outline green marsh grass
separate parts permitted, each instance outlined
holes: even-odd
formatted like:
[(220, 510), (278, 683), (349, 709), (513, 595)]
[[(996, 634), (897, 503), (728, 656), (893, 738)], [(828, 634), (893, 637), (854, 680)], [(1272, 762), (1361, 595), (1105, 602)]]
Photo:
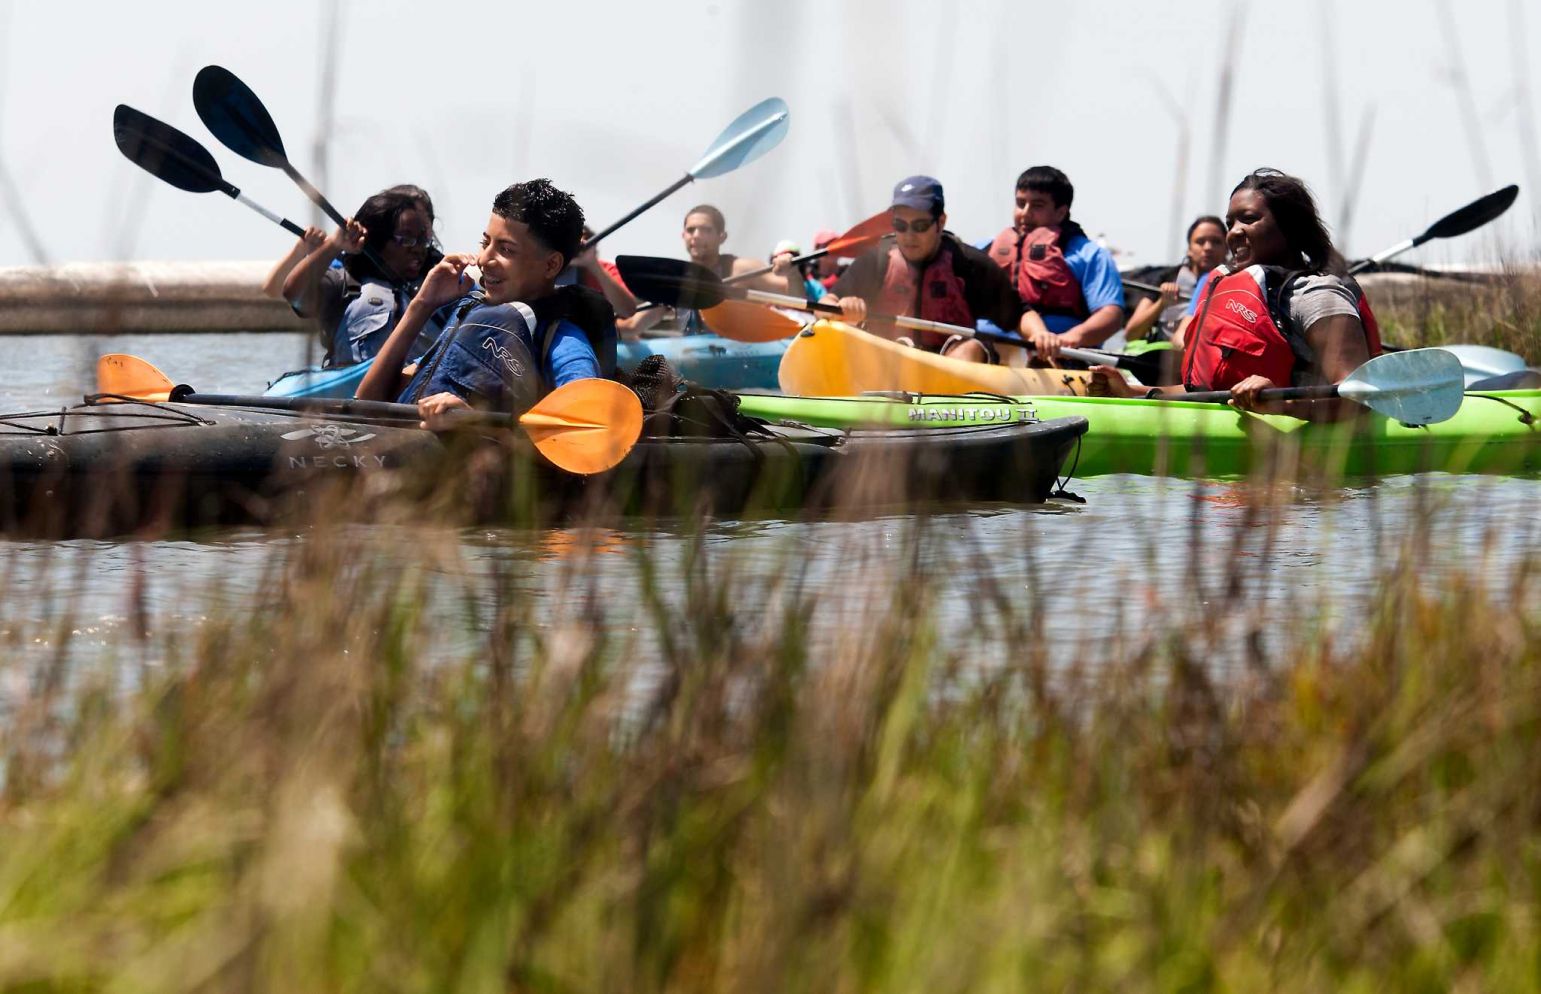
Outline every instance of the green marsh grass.
[(1430, 279), (1391, 282), (1372, 279), (1370, 291), (1385, 341), (1409, 347), (1460, 344), (1488, 345), (1522, 354), (1533, 366), (1541, 363), (1541, 277), (1530, 264), (1509, 269), (1491, 284), (1469, 284), (1452, 280)]
[[(643, 534), (601, 554), (634, 558), (635, 590), (596, 589), (578, 530), (560, 584), (572, 611), (540, 616), (518, 557), (456, 570), (451, 558), (401, 550), (453, 546), (431, 532), (381, 558), (374, 529), (314, 533), (269, 557), (259, 599), (243, 611), (212, 595), (202, 624), (172, 633), (132, 624), (67, 675), (56, 657), (0, 666), (0, 989), (20, 991), (866, 991), (1533, 990), (1541, 979), (1541, 628), (1531, 556), (1496, 577), (1479, 566), (1427, 583), (1433, 550), (1412, 541), (1373, 566), (1383, 587), (1360, 625), (1325, 626), (1326, 602), (1254, 621), (1255, 665), (1222, 674), (1208, 663), (1217, 615), (1244, 615), (1258, 557), (1241, 555), (1197, 597), (1173, 597), (1167, 620), (1064, 660), (1037, 638), (1052, 601), (979, 584), (978, 611), (1015, 649), (982, 662), (950, 640), (935, 603), (941, 577), (913, 554), (859, 608), (813, 592), (796, 570), (753, 582), (736, 571), (731, 547), (696, 538), (659, 555)], [(650, 638), (625, 639), (602, 623), (607, 597), (638, 603)], [(1253, 489), (1247, 522), (1265, 526), (1278, 490)], [(426, 596), (444, 574), (457, 577), (451, 598)], [(896, 532), (913, 545), (927, 526), (920, 517)], [(70, 621), (35, 622), (67, 643)], [(5, 618), (16, 641), (29, 622)]]

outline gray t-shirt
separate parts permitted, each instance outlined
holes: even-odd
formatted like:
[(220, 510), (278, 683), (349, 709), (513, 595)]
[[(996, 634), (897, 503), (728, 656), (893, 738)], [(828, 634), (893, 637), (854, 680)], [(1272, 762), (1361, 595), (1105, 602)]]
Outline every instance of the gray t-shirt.
[(1300, 332), (1305, 333), (1317, 322), (1325, 318), (1340, 315), (1358, 317), (1357, 299), (1354, 293), (1342, 278), (1332, 275), (1304, 275), (1297, 279), (1290, 301), (1291, 316)]

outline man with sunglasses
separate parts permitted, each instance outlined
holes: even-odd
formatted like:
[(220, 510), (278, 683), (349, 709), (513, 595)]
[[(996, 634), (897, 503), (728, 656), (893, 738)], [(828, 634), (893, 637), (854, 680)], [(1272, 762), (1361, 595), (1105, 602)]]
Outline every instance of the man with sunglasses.
[[(905, 316), (973, 328), (979, 319), (988, 319), (1004, 329), (1020, 329), (1024, 335), (1043, 325), (1018, 295), (1003, 271), (983, 252), (958, 240), (945, 226), (944, 195), (940, 182), (930, 176), (913, 176), (901, 181), (894, 189), (891, 210), (894, 235), (885, 237), (878, 246), (856, 259), (823, 300), (840, 306), (848, 323), (858, 324), (867, 319), (869, 310), (876, 316)], [(994, 362), (994, 351), (978, 339), (918, 332), (909, 335), (919, 347), (965, 361)]]

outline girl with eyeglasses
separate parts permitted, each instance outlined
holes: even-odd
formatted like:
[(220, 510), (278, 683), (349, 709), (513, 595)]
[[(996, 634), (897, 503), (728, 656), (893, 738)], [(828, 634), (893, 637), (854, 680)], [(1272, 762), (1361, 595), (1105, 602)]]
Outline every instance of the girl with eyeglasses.
[[(288, 273), (282, 292), (298, 315), (318, 320), (322, 344), (327, 350), (323, 366), (349, 366), (372, 358), (382, 347), (429, 272), (443, 256), (433, 231), (435, 217), (431, 197), (420, 187), (405, 184), (388, 188), (368, 198), (344, 228), (337, 229)], [(425, 330), (425, 342), (431, 342), (439, 329), (438, 323)]]

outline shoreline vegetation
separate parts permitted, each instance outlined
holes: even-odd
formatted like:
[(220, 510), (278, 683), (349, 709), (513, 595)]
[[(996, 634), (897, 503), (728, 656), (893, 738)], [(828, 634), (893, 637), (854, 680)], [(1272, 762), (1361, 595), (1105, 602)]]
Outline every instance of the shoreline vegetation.
[[(1541, 619), (1535, 533), (1519, 534), (1499, 566), (1478, 550), (1460, 567), (1419, 523), (1386, 538), (1371, 569), (1381, 589), (1361, 618), (1344, 620), (1325, 590), (1264, 611), (1256, 598), (1278, 502), (1300, 499), (1289, 486), (1237, 487), (1248, 507), (1226, 567), (1170, 594), (1166, 624), (1123, 631), (1066, 659), (1043, 641), (1045, 591), (976, 583), (974, 625), (995, 630), (1012, 650), (982, 659), (941, 624), (936, 592), (958, 581), (919, 553), (928, 519), (894, 519), (901, 566), (860, 603), (819, 595), (793, 567), (762, 583), (739, 575), (731, 545), (696, 536), (658, 553), (643, 534), (619, 552), (577, 530), (556, 584), (567, 612), (541, 613), (518, 557), (454, 568), (431, 533), (315, 528), (264, 561), (258, 596), (234, 607), (211, 589), (188, 595), (203, 624), (157, 633), (137, 615), (80, 663), (68, 590), (57, 590), (58, 618), (3, 620), (11, 650), (39, 635), (54, 639), (52, 655), (0, 655), (0, 989), (35, 991), (439, 991), (1534, 990), (1540, 958)], [(603, 623), (607, 599), (634, 600), (654, 646), (647, 653)], [(601, 588), (588, 555), (633, 556), (635, 588)], [(1211, 663), (1225, 624), (1240, 626), (1248, 664), (1219, 671)], [(425, 659), (448, 630), (461, 638), (447, 658)], [(449, 574), (459, 595), (427, 596)]]
[(1367, 285), (1385, 341), (1406, 347), (1464, 344), (1486, 345), (1522, 354), (1532, 366), (1541, 365), (1541, 273), (1529, 268), (1514, 268), (1492, 283), (1464, 283), (1451, 280), (1424, 279), (1371, 281)]

